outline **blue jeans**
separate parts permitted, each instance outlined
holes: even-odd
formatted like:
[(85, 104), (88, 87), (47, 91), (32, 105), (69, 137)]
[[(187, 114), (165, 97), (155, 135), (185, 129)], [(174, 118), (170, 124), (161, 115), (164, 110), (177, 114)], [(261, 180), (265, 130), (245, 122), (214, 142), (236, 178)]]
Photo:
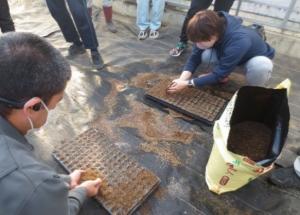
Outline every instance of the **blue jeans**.
[[(112, 0), (102, 0), (102, 6), (107, 7), (111, 7), (112, 5)], [(87, 4), (88, 9), (89, 8), (92, 7), (93, 3), (93, 0), (86, 0)]]
[[(250, 59), (244, 64), (242, 66), (244, 69), (245, 74), (248, 85), (253, 86), (265, 86), (271, 77), (272, 72), (273, 68), (273, 64), (272, 60), (265, 56), (255, 56)], [(217, 65), (219, 62), (216, 52), (214, 49), (206, 49), (202, 54), (202, 63), (205, 64)]]
[(149, 28), (152, 30), (157, 30), (159, 29), (161, 25), (161, 21), (163, 14), (165, 6), (165, 0), (152, 0), (151, 17), (149, 17), (150, 4), (150, 0), (137, 0), (137, 18), (136, 23), (140, 30), (147, 30), (145, 29)]
[[(65, 0), (46, 0), (47, 5), (52, 16), (58, 24), (67, 42), (75, 42), (82, 41), (86, 49), (94, 49), (98, 47), (98, 42), (94, 27), (91, 18), (88, 14), (87, 8), (85, 0), (67, 0), (71, 14), (69, 12), (66, 6)], [(72, 13), (73, 21), (71, 15)]]

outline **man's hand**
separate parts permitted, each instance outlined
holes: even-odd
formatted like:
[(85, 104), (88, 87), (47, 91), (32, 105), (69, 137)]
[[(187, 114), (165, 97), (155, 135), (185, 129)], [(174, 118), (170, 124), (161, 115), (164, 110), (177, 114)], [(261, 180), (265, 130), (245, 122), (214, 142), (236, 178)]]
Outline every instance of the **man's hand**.
[(184, 89), (188, 86), (188, 82), (187, 80), (175, 79), (175, 81), (174, 79), (170, 85), (169, 85), (167, 89), (167, 93), (175, 93), (180, 91)]
[(89, 180), (82, 183), (77, 187), (83, 187), (85, 188), (87, 192), (87, 196), (89, 197), (93, 197), (97, 195), (99, 191), (100, 185), (101, 187), (102, 180), (98, 178), (99, 179), (93, 180)]
[(74, 171), (69, 175), (71, 179), (70, 182), (70, 189), (72, 189), (79, 185), (80, 180), (81, 176), (81, 174), (85, 172), (86, 171), (80, 170), (76, 170)]

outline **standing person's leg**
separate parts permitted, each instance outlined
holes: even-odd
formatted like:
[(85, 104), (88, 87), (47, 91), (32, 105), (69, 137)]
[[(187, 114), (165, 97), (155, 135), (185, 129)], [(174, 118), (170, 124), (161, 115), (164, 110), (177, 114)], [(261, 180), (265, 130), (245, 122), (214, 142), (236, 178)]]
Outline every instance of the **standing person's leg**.
[(103, 3), (103, 10), (107, 26), (107, 27), (110, 32), (115, 33), (117, 32), (117, 30), (115, 26), (112, 21), (112, 12), (113, 14), (112, 7), (112, 0), (104, 0), (102, 1)]
[(149, 37), (153, 39), (159, 38), (158, 37), (159, 35), (158, 30), (161, 26), (161, 22), (164, 11), (165, 5), (165, 0), (152, 0), (151, 16), (150, 21), (151, 19), (150, 26), (150, 33)]
[(268, 58), (264, 56), (256, 56), (247, 61), (245, 65), (246, 79), (248, 84), (252, 86), (265, 86), (268, 81), (271, 77), (272, 72), (273, 68), (273, 61)]
[(150, 27), (149, 16), (149, 0), (137, 0), (137, 18), (136, 23), (139, 28), (140, 31), (138, 35), (138, 39), (142, 40), (147, 38), (148, 36), (148, 28)]
[(214, 11), (222, 11), (229, 12), (234, 2), (234, 0), (215, 0), (214, 7)]
[(71, 13), (77, 29), (83, 43), (86, 49), (97, 49), (98, 45), (98, 42), (94, 27), (91, 18), (88, 14), (87, 7), (85, 0), (67, 0), (69, 7)]
[(85, 0), (67, 0), (68, 2), (69, 8), (71, 12), (78, 31), (82, 40), (83, 43), (86, 49), (90, 49), (93, 63), (98, 67), (102, 67), (103, 65), (100, 55), (97, 48), (98, 48), (98, 42), (95, 30), (93, 25), (92, 20), (88, 13), (86, 2)]
[(15, 31), (15, 29), (13, 21), (10, 14), (10, 10), (9, 8), (8, 1), (6, 0), (0, 0), (0, 26), (2, 33), (3, 33), (11, 31)]
[(92, 18), (92, 10), (93, 0), (86, 0), (88, 12), (88, 13)]
[(75, 26), (69, 12), (67, 8), (64, 0), (46, 0), (47, 5), (50, 12), (50, 13), (55, 20), (59, 26), (61, 30), (66, 41), (74, 44), (70, 46), (69, 51), (69, 56), (67, 57), (73, 57), (79, 54), (81, 54), (85, 53), (85, 50), (83, 46), (80, 38), (78, 34)]
[(180, 40), (177, 44), (175, 48), (171, 49), (169, 54), (172, 56), (176, 57), (181, 55), (181, 54), (185, 49), (187, 47), (188, 39), (186, 32), (189, 20), (199, 11), (207, 9), (211, 4), (212, 2), (212, 0), (192, 0), (191, 3), (190, 7), (187, 13), (184, 21), (182, 27), (180, 36)]

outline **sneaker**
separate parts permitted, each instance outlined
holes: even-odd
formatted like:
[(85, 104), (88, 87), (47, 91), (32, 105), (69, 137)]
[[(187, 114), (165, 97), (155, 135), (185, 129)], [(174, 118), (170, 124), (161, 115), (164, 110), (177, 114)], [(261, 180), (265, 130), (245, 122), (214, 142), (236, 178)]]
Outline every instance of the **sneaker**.
[(159, 36), (159, 32), (156, 30), (151, 30), (149, 36), (149, 38), (153, 39), (157, 39)]
[(181, 55), (183, 51), (187, 48), (187, 43), (182, 42), (178, 42), (176, 46), (176, 48), (171, 49), (169, 53), (171, 55), (169, 56), (177, 57)]
[(141, 40), (145, 40), (148, 36), (148, 30), (141, 30), (138, 35), (138, 39)]
[(87, 51), (86, 50), (83, 45), (78, 46), (78, 45), (73, 44), (69, 47), (68, 51), (68, 55), (67, 58), (70, 59), (71, 59), (81, 54), (83, 54)]
[(93, 63), (97, 69), (102, 69), (104, 66), (102, 58), (99, 52), (97, 51), (91, 51), (92, 64)]
[(108, 22), (107, 25), (107, 29), (112, 33), (116, 33), (117, 31), (117, 29), (113, 23), (114, 22)]
[(274, 170), (271, 174), (269, 179), (271, 183), (283, 188), (296, 188), (300, 189), (300, 179), (295, 172), (293, 167), (288, 167), (290, 168), (282, 168)]

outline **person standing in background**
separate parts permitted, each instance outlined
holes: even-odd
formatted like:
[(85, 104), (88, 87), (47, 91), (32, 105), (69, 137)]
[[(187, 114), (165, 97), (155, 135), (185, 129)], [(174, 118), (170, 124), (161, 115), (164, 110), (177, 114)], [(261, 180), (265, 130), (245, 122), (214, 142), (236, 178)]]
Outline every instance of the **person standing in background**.
[[(110, 32), (115, 33), (117, 32), (117, 29), (114, 24), (112, 20), (112, 16), (113, 12), (112, 7), (112, 0), (102, 0), (102, 6), (105, 19), (107, 27), (107, 28)], [(88, 10), (89, 15), (92, 16), (92, 10), (93, 0), (87, 0), (87, 4)]]
[(0, 24), (1, 32), (4, 33), (12, 31), (15, 31), (15, 29), (13, 21), (11, 17), (10, 12), (9, 5), (7, 0), (0, 0)]
[(139, 29), (138, 39), (140, 40), (144, 40), (145, 39), (149, 36), (149, 38), (153, 39), (157, 39), (159, 36), (159, 31), (158, 31), (161, 26), (161, 21), (163, 14), (165, 6), (165, 0), (152, 0), (152, 5), (150, 17), (149, 18), (149, 13), (150, 1), (148, 0), (137, 0), (137, 18), (136, 22)]
[(60, 28), (66, 41), (72, 43), (68, 50), (69, 54), (68, 54), (67, 58), (71, 59), (77, 56), (86, 52), (86, 49), (90, 49), (92, 61), (95, 66), (99, 69), (103, 67), (103, 63), (99, 52), (98, 51), (98, 42), (96, 34), (91, 18), (88, 13), (86, 2), (85, 0), (67, 0), (67, 1), (71, 14), (69, 12), (66, 6), (65, 0), (46, 0), (47, 5), (50, 12), (52, 16), (56, 21)]

